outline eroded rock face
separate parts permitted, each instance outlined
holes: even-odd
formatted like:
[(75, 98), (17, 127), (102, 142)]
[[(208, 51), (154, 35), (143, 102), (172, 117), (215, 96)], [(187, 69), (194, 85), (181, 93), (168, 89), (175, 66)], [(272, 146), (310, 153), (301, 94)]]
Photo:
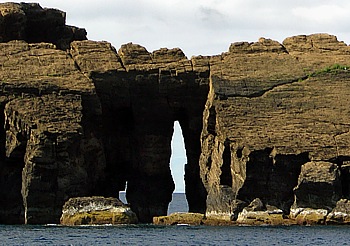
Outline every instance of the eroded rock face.
[[(200, 143), (199, 138), (202, 127), (202, 114), (208, 90), (208, 61), (204, 58), (197, 58), (195, 65), (185, 57), (180, 49), (163, 49), (149, 53), (144, 47), (130, 43), (122, 46), (117, 54), (109, 44), (89, 41), (73, 42), (71, 53), (82, 72), (89, 75), (94, 82), (97, 92), (101, 99), (103, 114), (104, 134), (108, 173), (106, 191), (109, 195), (113, 195), (116, 190), (123, 190), (127, 180), (127, 198), (129, 202), (141, 221), (151, 222), (154, 215), (166, 215), (169, 201), (171, 201), (174, 185), (169, 166), (174, 121), (179, 121), (184, 135), (187, 158), (185, 178), (189, 210), (193, 212), (204, 212), (206, 194), (199, 173), (199, 167)], [(113, 61), (106, 66), (105, 57)]]
[[(200, 161), (202, 179), (208, 192), (207, 205), (207, 214), (213, 214), (220, 210), (229, 217), (233, 212), (237, 200), (249, 203), (258, 196), (264, 203), (278, 207), (287, 214), (294, 201), (293, 189), (297, 186), (302, 165), (311, 161), (327, 161), (340, 168), (349, 157), (349, 145), (350, 141), (348, 117), (349, 74), (345, 66), (334, 66), (334, 64), (348, 64), (349, 47), (338, 41), (334, 36), (323, 34), (293, 37), (285, 40), (283, 46), (271, 40), (261, 39), (256, 43), (240, 43), (232, 44), (229, 52), (211, 59), (210, 90), (204, 113), (203, 131), (201, 136), (202, 150)], [(330, 185), (338, 195), (346, 195), (336, 187), (345, 179), (344, 175)]]
[(326, 209), (333, 208), (342, 195), (340, 175), (340, 171), (337, 165), (333, 163), (325, 162), (308, 162), (302, 166), (300, 175), (298, 181), (298, 185), (294, 188), (295, 198), (295, 202), (293, 207), (316, 208), (314, 209), (321, 208)]
[[(161, 49), (151, 52), (136, 44), (125, 44), (117, 51), (110, 43), (87, 41), (83, 30), (65, 26), (65, 13), (58, 10), (42, 9), (38, 4), (0, 4), (0, 65), (0, 122), (4, 127), (0, 132), (0, 223), (58, 223), (63, 205), (69, 198), (99, 195), (114, 197), (127, 186), (127, 200), (141, 222), (151, 222), (154, 216), (166, 215), (174, 187), (169, 165), (174, 121), (179, 121), (184, 136), (187, 159), (185, 166), (186, 194), (190, 211), (230, 221), (237, 218), (240, 212), (256, 198), (288, 215), (293, 204), (300, 216), (312, 214), (308, 209), (322, 209), (320, 222), (334, 208), (338, 199), (349, 198), (350, 123), (349, 116), (350, 75), (348, 71), (350, 48), (331, 35), (319, 34), (287, 38), (282, 44), (262, 37), (257, 43), (235, 43), (230, 46), (229, 52), (210, 57), (197, 56), (189, 60), (180, 49)], [(316, 196), (312, 204), (306, 202), (309, 195)]]
[(20, 41), (13, 41), (8, 43), (1, 43), (2, 70), (0, 74), (1, 86), (1, 93), (2, 123), (4, 127), (1, 133), (1, 173), (0, 177), (2, 201), (0, 207), (1, 214), (0, 223), (32, 223), (37, 224), (58, 222), (63, 203), (72, 196), (85, 195), (91, 195), (98, 190), (99, 182), (104, 179), (105, 160), (102, 143), (99, 137), (98, 122), (102, 111), (92, 82), (77, 70), (72, 59), (65, 52), (57, 50), (52, 44), (30, 44)]

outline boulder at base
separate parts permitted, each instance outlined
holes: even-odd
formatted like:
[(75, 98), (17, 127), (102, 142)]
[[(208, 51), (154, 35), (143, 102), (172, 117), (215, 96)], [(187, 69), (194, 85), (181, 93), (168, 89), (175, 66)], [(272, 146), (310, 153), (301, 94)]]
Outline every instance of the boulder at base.
[(284, 219), (284, 215), (282, 210), (276, 207), (268, 205), (264, 205), (262, 201), (258, 198), (256, 198), (248, 206), (243, 209), (243, 211), (238, 214), (237, 223), (241, 224), (252, 225), (260, 225), (265, 224), (276, 225), (291, 224), (290, 221)]
[(350, 223), (350, 201), (346, 199), (340, 199), (337, 203), (335, 208), (327, 215), (327, 219), (326, 222), (328, 224), (345, 224), (349, 225)]
[(60, 221), (62, 225), (88, 225), (117, 224), (132, 224), (139, 223), (136, 214), (127, 206), (118, 199), (116, 198), (92, 197), (78, 197), (76, 198), (71, 198), (64, 204)]
[(153, 223), (157, 225), (176, 225), (181, 224), (196, 225), (200, 225), (204, 224), (205, 217), (204, 214), (198, 213), (188, 213), (176, 212), (178, 213), (173, 213), (167, 216), (165, 216), (153, 217)]

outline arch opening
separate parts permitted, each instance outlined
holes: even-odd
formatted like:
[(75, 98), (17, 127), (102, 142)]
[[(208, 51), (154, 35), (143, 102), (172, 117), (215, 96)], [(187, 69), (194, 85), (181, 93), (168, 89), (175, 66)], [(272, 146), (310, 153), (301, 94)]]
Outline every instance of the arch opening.
[(171, 149), (170, 166), (171, 174), (173, 178), (175, 185), (175, 189), (172, 197), (172, 201), (169, 205), (168, 214), (175, 212), (188, 212), (188, 203), (185, 194), (185, 182), (184, 178), (185, 174), (185, 166), (187, 162), (186, 152), (184, 139), (183, 135), (182, 130), (178, 121), (174, 121), (174, 130), (171, 143)]

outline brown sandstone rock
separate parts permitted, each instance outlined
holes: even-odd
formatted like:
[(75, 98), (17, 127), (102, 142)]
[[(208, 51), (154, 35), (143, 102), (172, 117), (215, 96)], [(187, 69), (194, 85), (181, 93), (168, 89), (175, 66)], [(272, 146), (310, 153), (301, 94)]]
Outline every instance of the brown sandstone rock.
[(229, 50), (230, 53), (238, 53), (242, 54), (257, 53), (271, 52), (282, 53), (286, 53), (286, 51), (285, 47), (278, 42), (270, 39), (260, 38), (258, 42), (253, 43), (243, 42), (239, 42), (231, 44)]
[[(142, 46), (130, 43), (122, 46), (118, 52), (107, 42), (71, 41), (86, 39), (84, 29), (65, 26), (65, 15), (62, 11), (42, 8), (37, 4), (0, 4), (0, 40), (5, 41), (19, 39), (26, 40), (0, 43), (0, 121), (5, 128), (0, 133), (0, 223), (57, 223), (63, 203), (71, 197), (101, 195), (118, 197), (118, 191), (124, 190), (127, 181), (127, 198), (141, 222), (151, 222), (153, 217), (166, 214), (174, 186), (169, 166), (174, 121), (179, 121), (184, 135), (187, 159), (185, 170), (186, 193), (190, 210), (230, 221), (258, 196), (263, 204), (269, 204), (288, 214), (294, 199), (293, 189), (296, 185), (296, 207), (309, 206), (331, 210), (340, 197), (349, 198), (349, 180), (348, 168), (350, 139), (349, 114), (349, 47), (332, 35), (320, 34), (287, 38), (282, 44), (262, 37), (257, 43), (236, 43), (231, 45), (229, 52), (210, 57), (198, 56), (188, 60), (180, 49), (161, 49), (150, 53)], [(300, 173), (311, 162), (320, 164)], [(312, 204), (307, 203), (308, 194), (313, 196)], [(327, 177), (324, 183), (321, 177)]]
[(236, 221), (240, 224), (253, 225), (280, 225), (287, 224), (287, 221), (284, 220), (284, 215), (282, 210), (277, 208), (273, 206), (265, 206), (262, 201), (258, 198), (256, 198), (246, 207), (239, 213)]
[(172, 213), (171, 215), (165, 216), (154, 217), (153, 220), (153, 224), (160, 225), (177, 225), (181, 224), (192, 225), (200, 225), (204, 224), (205, 217), (204, 214), (196, 213)]
[(101, 225), (110, 224), (114, 225), (119, 224), (134, 224), (139, 222), (134, 212), (128, 207), (116, 198), (92, 197), (79, 197), (77, 198), (71, 198), (64, 204), (60, 221), (61, 224), (70, 226), (75, 225)]
[[(231, 204), (237, 199), (250, 203), (255, 197), (260, 197), (264, 203), (270, 204), (282, 209), (288, 214), (289, 209), (293, 202), (293, 188), (297, 185), (301, 166), (311, 160), (320, 161), (332, 160), (342, 164), (343, 160), (337, 156), (348, 156), (350, 143), (348, 119), (345, 112), (348, 112), (347, 98), (349, 94), (349, 75), (346, 69), (331, 69), (335, 63), (347, 65), (348, 59), (348, 47), (330, 35), (313, 35), (302, 38), (292, 38), (285, 41), (287, 52), (277, 48), (275, 43), (261, 40), (265, 45), (258, 44), (259, 52), (252, 52), (251, 44), (232, 44), (230, 52), (211, 60), (210, 91), (204, 112), (202, 137), (201, 135), (202, 151), (200, 161), (202, 179), (208, 192), (207, 203), (207, 213), (214, 213), (218, 211), (226, 211), (228, 217), (233, 213)], [(296, 52), (308, 40), (314, 40), (317, 47), (310, 51)], [(335, 183), (330, 185), (337, 196), (341, 195), (341, 191), (337, 188), (340, 181), (339, 177)], [(230, 202), (225, 201), (222, 197), (229, 197)]]
[(0, 74), (2, 123), (5, 127), (1, 132), (1, 143), (0, 180), (2, 201), (0, 203), (0, 223), (31, 223), (35, 224), (52, 223), (58, 223), (64, 201), (73, 196), (82, 195), (89, 195), (97, 190), (97, 185), (104, 176), (105, 161), (101, 144), (96, 132), (99, 131), (97, 125), (101, 111), (100, 105), (92, 82), (77, 70), (74, 62), (65, 52), (57, 50), (54, 45), (45, 43), (37, 44), (29, 44), (22, 41), (13, 41), (0, 44), (2, 67)]
[(304, 208), (299, 208), (295, 209), (291, 209), (291, 211), (290, 218), (294, 219), (297, 224), (302, 225), (324, 225), (326, 221), (326, 219), (328, 212), (326, 209), (322, 209)]
[(340, 199), (337, 203), (335, 208), (327, 215), (326, 223), (329, 224), (350, 224), (350, 201), (346, 199)]
[(295, 196), (295, 202), (293, 207), (320, 209), (329, 209), (334, 207), (342, 194), (341, 188), (340, 171), (336, 164), (331, 163), (327, 162), (308, 162), (302, 166), (300, 175), (298, 180), (298, 184), (294, 190)]

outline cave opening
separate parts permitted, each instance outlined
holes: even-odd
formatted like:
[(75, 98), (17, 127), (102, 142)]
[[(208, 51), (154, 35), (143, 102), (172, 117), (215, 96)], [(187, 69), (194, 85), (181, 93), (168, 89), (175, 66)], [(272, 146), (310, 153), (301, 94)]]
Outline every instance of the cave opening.
[(171, 144), (171, 150), (170, 164), (171, 174), (173, 178), (175, 185), (175, 189), (172, 196), (172, 201), (169, 205), (168, 214), (175, 212), (188, 212), (188, 203), (185, 194), (185, 182), (184, 178), (185, 174), (185, 169), (184, 167), (187, 162), (186, 152), (184, 139), (181, 127), (178, 121), (174, 121), (174, 129)]

